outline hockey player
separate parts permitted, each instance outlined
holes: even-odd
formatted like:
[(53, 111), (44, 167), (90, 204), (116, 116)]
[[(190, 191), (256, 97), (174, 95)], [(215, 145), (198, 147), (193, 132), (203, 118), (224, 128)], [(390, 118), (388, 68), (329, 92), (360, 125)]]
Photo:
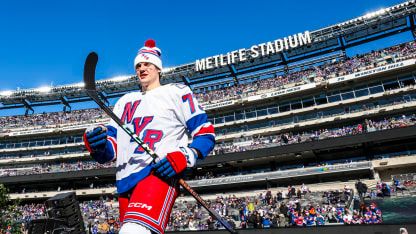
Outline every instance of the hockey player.
[[(92, 157), (99, 163), (105, 163), (116, 159), (116, 183), (119, 200), (120, 221), (124, 223), (120, 230), (120, 234), (141, 233), (164, 233), (173, 205), (178, 193), (177, 179), (187, 167), (193, 167), (197, 159), (204, 159), (214, 147), (215, 141), (214, 127), (207, 119), (207, 115), (198, 103), (189, 87), (181, 84), (173, 84), (161, 85), (160, 76), (162, 69), (161, 51), (156, 46), (154, 40), (147, 40), (144, 47), (140, 49), (134, 61), (134, 66), (141, 85), (141, 91), (128, 93), (121, 97), (114, 106), (114, 113), (148, 145), (161, 158), (154, 163), (150, 156), (139, 146), (112, 120), (107, 126), (98, 126), (84, 133), (84, 142)], [(189, 145), (189, 135), (193, 139)]]

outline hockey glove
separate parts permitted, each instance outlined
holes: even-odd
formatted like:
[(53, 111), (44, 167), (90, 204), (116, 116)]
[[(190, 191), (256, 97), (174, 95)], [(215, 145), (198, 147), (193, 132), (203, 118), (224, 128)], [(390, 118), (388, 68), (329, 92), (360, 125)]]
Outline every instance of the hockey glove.
[(98, 162), (102, 164), (112, 160), (114, 157), (114, 153), (112, 149), (110, 151), (106, 148), (111, 147), (111, 143), (107, 140), (107, 128), (104, 126), (99, 126), (92, 129), (93, 130), (87, 129), (83, 137), (85, 145), (87, 149), (90, 153), (93, 158)]
[(188, 147), (180, 147), (178, 151), (175, 151), (167, 154), (167, 156), (155, 164), (153, 166), (155, 175), (159, 176), (163, 179), (167, 180), (179, 174), (184, 171), (188, 167), (194, 167), (197, 157), (197, 155), (195, 151)]

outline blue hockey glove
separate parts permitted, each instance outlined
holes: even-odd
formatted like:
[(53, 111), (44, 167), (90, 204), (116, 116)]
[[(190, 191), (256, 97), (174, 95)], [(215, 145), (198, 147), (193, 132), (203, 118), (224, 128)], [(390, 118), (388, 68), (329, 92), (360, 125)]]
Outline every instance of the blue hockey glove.
[(109, 161), (113, 159), (114, 157), (114, 151), (112, 148), (111, 144), (107, 139), (107, 128), (104, 126), (100, 126), (96, 127), (91, 130), (87, 129), (83, 137), (85, 146), (95, 160), (100, 163), (104, 163)]
[(197, 158), (197, 155), (195, 151), (188, 147), (180, 147), (178, 151), (171, 152), (167, 154), (167, 156), (155, 164), (153, 165), (154, 173), (158, 176), (165, 180), (167, 180), (181, 173), (188, 167), (194, 166)]
[(84, 133), (84, 142), (86, 146), (87, 149), (91, 152), (104, 151), (107, 140), (107, 129), (103, 126), (98, 126), (91, 130), (86, 129), (88, 130)]

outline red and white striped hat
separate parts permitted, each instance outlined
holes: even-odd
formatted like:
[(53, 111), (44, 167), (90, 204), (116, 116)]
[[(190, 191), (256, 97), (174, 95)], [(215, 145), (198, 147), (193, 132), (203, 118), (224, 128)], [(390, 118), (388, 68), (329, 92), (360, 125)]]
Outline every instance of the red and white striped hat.
[(160, 49), (156, 47), (156, 43), (153, 39), (149, 39), (145, 42), (144, 47), (143, 47), (139, 50), (137, 55), (134, 61), (134, 68), (136, 68), (137, 64), (144, 62), (148, 62), (153, 64), (161, 70), (162, 70), (161, 50)]

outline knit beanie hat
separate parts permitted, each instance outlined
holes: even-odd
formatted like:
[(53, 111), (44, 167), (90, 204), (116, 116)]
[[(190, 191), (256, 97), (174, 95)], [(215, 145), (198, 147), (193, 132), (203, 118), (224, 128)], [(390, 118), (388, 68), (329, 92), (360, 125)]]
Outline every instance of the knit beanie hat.
[(144, 46), (139, 51), (134, 61), (134, 68), (136, 68), (137, 64), (144, 62), (148, 62), (153, 64), (161, 70), (162, 70), (161, 50), (160, 49), (156, 47), (156, 44), (154, 40), (150, 39), (149, 39), (145, 42)]

